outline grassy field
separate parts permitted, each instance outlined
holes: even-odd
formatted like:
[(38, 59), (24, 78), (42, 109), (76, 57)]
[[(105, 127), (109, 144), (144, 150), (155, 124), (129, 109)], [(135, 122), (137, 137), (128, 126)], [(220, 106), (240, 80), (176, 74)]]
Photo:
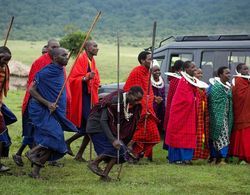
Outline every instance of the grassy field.
[[(250, 194), (250, 165), (242, 165), (232, 164), (221, 166), (213, 166), (207, 165), (205, 161), (196, 161), (193, 166), (181, 166), (171, 165), (166, 162), (166, 152), (162, 150), (162, 144), (158, 144), (154, 150), (154, 162), (150, 163), (144, 159), (137, 165), (124, 164), (121, 175), (121, 181), (114, 181), (110, 183), (99, 182), (99, 178), (87, 169), (86, 163), (77, 162), (67, 155), (60, 161), (66, 165), (62, 168), (46, 166), (41, 173), (43, 180), (33, 180), (26, 175), (32, 170), (29, 163), (25, 157), (25, 166), (20, 168), (15, 165), (11, 157), (17, 150), (21, 142), (21, 102), (25, 91), (9, 91), (8, 97), (4, 101), (18, 117), (19, 121), (9, 127), (9, 132), (12, 139), (12, 144), (9, 158), (1, 160), (11, 168), (11, 174), (0, 174), (0, 194), (83, 194)], [(98, 63), (102, 78), (105, 82), (114, 81), (115, 75), (111, 75), (115, 73), (116, 50), (115, 46), (105, 45), (100, 44), (100, 52), (98, 58)], [(44, 42), (38, 42), (34, 43), (17, 41), (14, 42), (10, 41), (9, 46), (13, 52), (13, 58), (28, 64), (40, 54), (40, 49), (44, 44)], [(137, 65), (136, 58), (139, 48), (121, 48), (124, 69), (122, 69), (125, 75), (133, 67), (128, 65)], [(78, 140), (71, 145), (75, 154), (79, 147), (81, 140)], [(111, 173), (112, 178), (116, 178), (118, 167), (117, 165)], [(84, 158), (89, 159), (89, 149), (88, 147)], [(70, 136), (70, 133), (66, 133), (66, 137)]]
[[(116, 82), (116, 75), (117, 53), (117, 47), (113, 44), (98, 44), (99, 48), (99, 51), (96, 57), (97, 66), (100, 74), (102, 84), (113, 83), (111, 82)], [(41, 51), (42, 47), (46, 44), (46, 41), (33, 42), (25, 41), (12, 41), (8, 41), (8, 46), (12, 52), (13, 59), (21, 62), (29, 66), (30, 66), (33, 61), (41, 55)], [(130, 47), (126, 46), (120, 48), (120, 69), (121, 81), (125, 81), (126, 78), (131, 69), (137, 65), (138, 65), (137, 56), (143, 48)], [(70, 68), (73, 63), (74, 59), (71, 58), (69, 63), (66, 69), (70, 70)]]

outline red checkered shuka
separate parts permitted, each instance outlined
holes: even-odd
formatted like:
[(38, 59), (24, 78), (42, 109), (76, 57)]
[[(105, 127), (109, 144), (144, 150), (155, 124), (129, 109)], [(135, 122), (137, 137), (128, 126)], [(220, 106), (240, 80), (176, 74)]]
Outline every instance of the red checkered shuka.
[(196, 133), (197, 137), (196, 146), (194, 153), (193, 159), (207, 159), (209, 155), (209, 147), (208, 143), (209, 139), (209, 117), (207, 100), (206, 91), (202, 89), (196, 89), (198, 90), (197, 95), (197, 126)]
[(165, 141), (166, 144), (172, 147), (179, 148), (183, 148), (196, 149), (196, 97), (197, 89), (182, 77), (179, 82), (171, 104), (170, 113)]
[[(139, 65), (132, 70), (124, 86), (124, 90), (127, 91), (133, 86), (139, 86), (143, 88), (144, 94), (141, 104), (142, 104), (142, 111), (140, 120), (138, 123), (137, 128), (133, 137), (133, 141), (135, 142), (148, 143), (155, 143), (155, 144), (160, 142), (160, 136), (158, 131), (157, 124), (159, 121), (156, 116), (153, 107), (154, 96), (152, 88), (152, 85), (150, 88), (149, 98), (147, 106), (146, 105), (147, 98), (147, 94), (149, 78), (149, 72), (147, 68), (141, 65)], [(146, 106), (147, 110), (150, 114), (146, 121), (146, 129), (144, 128), (146, 112)]]

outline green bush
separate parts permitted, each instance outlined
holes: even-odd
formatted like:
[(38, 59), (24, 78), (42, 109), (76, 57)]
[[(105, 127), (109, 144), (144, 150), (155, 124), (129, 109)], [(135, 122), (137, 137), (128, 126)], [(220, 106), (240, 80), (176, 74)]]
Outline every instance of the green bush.
[[(65, 48), (72, 52), (72, 56), (76, 56), (84, 41), (86, 36), (86, 33), (80, 31), (76, 31), (71, 33), (70, 33), (64, 36), (60, 41), (60, 45)], [(91, 37), (88, 38), (91, 39)]]

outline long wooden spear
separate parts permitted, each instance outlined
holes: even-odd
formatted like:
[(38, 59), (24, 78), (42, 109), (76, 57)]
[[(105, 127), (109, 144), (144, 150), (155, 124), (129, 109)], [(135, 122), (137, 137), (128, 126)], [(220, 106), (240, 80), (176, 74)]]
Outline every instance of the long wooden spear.
[(14, 19), (14, 16), (12, 16), (9, 26), (5, 39), (4, 46), (8, 45), (7, 44), (8, 38), (10, 33), (10, 29), (11, 30)]
[[(119, 85), (119, 75), (120, 59), (120, 51), (119, 36), (117, 32), (117, 87), (118, 97), (117, 95), (118, 100), (117, 107), (117, 138), (119, 142), (120, 139), (120, 100)], [(117, 160), (119, 165), (119, 150), (117, 150), (117, 158), (118, 158)]]
[(78, 58), (82, 52), (83, 48), (84, 48), (85, 44), (89, 37), (91, 32), (92, 32), (93, 29), (101, 14), (101, 11), (99, 11), (94, 20), (88, 32), (87, 33), (79, 51), (72, 66), (70, 70), (70, 72), (67, 78), (66, 78), (64, 83), (59, 93), (55, 102), (55, 104), (57, 104), (59, 100), (66, 85), (74, 67)]
[(149, 69), (148, 87), (147, 91), (146, 104), (146, 115), (144, 123), (144, 133), (146, 133), (147, 121), (148, 106), (149, 102), (150, 93), (151, 81), (151, 70), (153, 61), (154, 49), (155, 41), (156, 31), (156, 27), (157, 23), (158, 22), (154, 21), (153, 28), (152, 43), (151, 54), (152, 62)]
[[(119, 88), (120, 90), (119, 84), (119, 80), (120, 64), (120, 46), (119, 35), (117, 32), (117, 90), (118, 94), (117, 99), (118, 97), (117, 110), (117, 139), (119, 143), (120, 140), (120, 95)], [(120, 164), (120, 149), (118, 149), (117, 152), (117, 163)], [(118, 171), (117, 179), (120, 180), (120, 175), (122, 167), (122, 163)]]

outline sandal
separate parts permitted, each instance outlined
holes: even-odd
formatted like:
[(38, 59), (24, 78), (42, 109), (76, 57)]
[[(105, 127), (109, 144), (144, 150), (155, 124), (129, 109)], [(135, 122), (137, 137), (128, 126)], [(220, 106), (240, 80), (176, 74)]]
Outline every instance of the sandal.
[(15, 162), (17, 166), (23, 167), (24, 165), (22, 158), (22, 157), (16, 154), (12, 156), (14, 161)]
[(0, 172), (6, 172), (10, 170), (10, 168), (2, 164), (0, 164)]
[(38, 161), (35, 160), (37, 159), (32, 159), (32, 156), (31, 156), (29, 151), (25, 153), (25, 156), (29, 159), (27, 160), (31, 161), (33, 167), (33, 163), (34, 164), (38, 166), (43, 167), (45, 166)]
[(30, 177), (36, 179), (42, 179), (40, 175), (34, 175), (32, 172), (27, 175)]
[(92, 172), (99, 176), (105, 176), (103, 174), (103, 170), (96, 165), (90, 162), (89, 162), (87, 166)]

